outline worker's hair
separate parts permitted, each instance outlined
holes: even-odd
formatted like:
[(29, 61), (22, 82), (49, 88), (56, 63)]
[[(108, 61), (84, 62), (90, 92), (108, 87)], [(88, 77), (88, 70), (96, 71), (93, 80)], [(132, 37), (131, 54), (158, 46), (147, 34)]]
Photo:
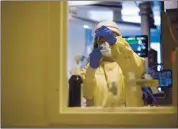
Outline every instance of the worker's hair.
[(93, 49), (94, 49), (98, 47), (97, 38), (95, 35), (93, 46), (94, 44)]

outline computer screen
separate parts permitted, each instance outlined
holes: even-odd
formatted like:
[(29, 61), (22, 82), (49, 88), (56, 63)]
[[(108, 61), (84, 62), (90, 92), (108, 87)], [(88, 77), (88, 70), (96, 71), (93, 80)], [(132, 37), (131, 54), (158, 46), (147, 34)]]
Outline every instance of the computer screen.
[(122, 37), (124, 40), (128, 42), (134, 52), (136, 53), (141, 57), (148, 57), (148, 37), (145, 35), (141, 35), (139, 36), (124, 36)]
[(165, 71), (160, 71), (156, 72), (153, 78), (156, 79), (160, 80), (159, 81), (159, 87), (167, 87), (172, 86), (172, 71), (170, 70), (163, 70)]

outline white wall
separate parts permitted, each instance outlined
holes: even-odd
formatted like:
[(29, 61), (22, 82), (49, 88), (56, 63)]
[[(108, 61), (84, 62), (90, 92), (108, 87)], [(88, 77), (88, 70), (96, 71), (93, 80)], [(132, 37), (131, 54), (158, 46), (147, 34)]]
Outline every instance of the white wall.
[(174, 9), (178, 8), (178, 1), (176, 0), (172, 1), (174, 0), (170, 1), (171, 0), (167, 1), (169, 0), (165, 1), (164, 2), (164, 8), (167, 9)]
[(127, 36), (136, 35), (140, 35), (141, 33), (141, 28), (138, 26), (128, 25), (122, 24), (118, 24), (118, 26), (122, 34), (122, 36)]
[(74, 64), (74, 57), (77, 55), (83, 55), (85, 51), (85, 30), (84, 25), (86, 25), (90, 28), (91, 28), (92, 30), (95, 25), (89, 22), (81, 21), (83, 20), (74, 19), (70, 19), (68, 23), (68, 73), (71, 69), (73, 65), (74, 66), (75, 62)]

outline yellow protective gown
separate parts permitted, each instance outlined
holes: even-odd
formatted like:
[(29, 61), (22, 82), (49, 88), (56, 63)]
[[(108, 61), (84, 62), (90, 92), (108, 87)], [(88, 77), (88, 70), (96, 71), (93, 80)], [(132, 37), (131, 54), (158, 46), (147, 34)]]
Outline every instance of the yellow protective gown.
[(131, 107), (143, 106), (142, 93), (142, 91), (141, 86), (136, 86), (136, 89), (133, 90), (133, 85), (126, 82), (129, 78), (129, 72), (133, 72), (135, 75), (135, 79), (141, 79), (141, 77), (145, 72), (146, 71), (145, 66), (145, 62), (144, 58), (139, 57), (132, 49), (128, 43), (120, 36), (117, 37), (117, 42), (112, 47), (111, 45), (111, 50), (112, 56), (117, 63), (120, 67), (122, 70), (123, 74), (125, 78), (125, 84), (126, 102), (126, 106)]
[(125, 106), (125, 102), (124, 85), (124, 80), (122, 72), (119, 66), (116, 62), (105, 62), (101, 61), (99, 67), (95, 70), (88, 66), (88, 65), (83, 69), (81, 74), (84, 81), (83, 90), (83, 95), (87, 100), (91, 100), (93, 101), (93, 105), (91, 106), (109, 106), (109, 104), (112, 98), (112, 93), (108, 91), (111, 85), (110, 85), (112, 81), (117, 82), (118, 84), (117, 102), (117, 106)]
[(109, 88), (112, 81), (116, 81), (118, 83), (117, 106), (136, 107), (143, 106), (142, 93), (141, 86), (136, 86), (133, 91), (133, 89), (131, 84), (127, 82), (129, 72), (133, 72), (134, 73), (136, 78), (141, 78), (142, 75), (145, 71), (145, 63), (144, 59), (140, 57), (134, 52), (126, 41), (120, 36), (117, 37), (117, 41), (112, 47), (111, 45), (111, 50), (112, 58), (113, 58), (115, 62), (105, 62), (101, 60), (99, 67), (97, 69), (93, 69), (87, 65), (81, 72), (81, 76), (83, 80), (84, 83), (83, 88), (83, 95), (88, 101), (92, 101), (92, 106), (107, 106), (111, 100), (112, 99), (111, 94), (108, 89)]

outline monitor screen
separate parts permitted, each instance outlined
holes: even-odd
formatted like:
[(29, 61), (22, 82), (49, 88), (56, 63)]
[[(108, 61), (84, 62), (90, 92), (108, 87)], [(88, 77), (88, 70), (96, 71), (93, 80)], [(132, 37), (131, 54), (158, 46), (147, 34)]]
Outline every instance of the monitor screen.
[(156, 79), (160, 80), (159, 81), (159, 87), (165, 87), (172, 86), (172, 71), (170, 70), (163, 70), (165, 71), (160, 71), (156, 72), (153, 78)]
[(142, 35), (138, 36), (123, 36), (123, 39), (128, 42), (134, 52), (136, 53), (141, 57), (148, 57), (148, 37), (145, 35)]

